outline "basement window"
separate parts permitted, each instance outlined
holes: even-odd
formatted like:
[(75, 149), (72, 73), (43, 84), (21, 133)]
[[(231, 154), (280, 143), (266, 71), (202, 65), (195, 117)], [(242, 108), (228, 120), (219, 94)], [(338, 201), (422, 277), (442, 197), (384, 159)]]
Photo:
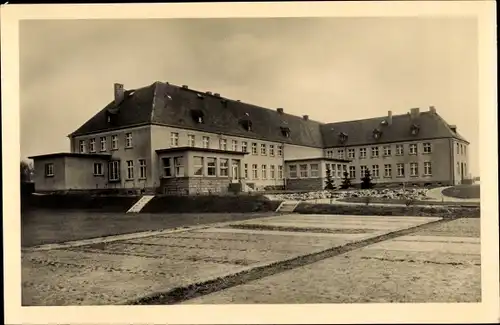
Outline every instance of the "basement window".
[(193, 119), (195, 122), (200, 124), (204, 123), (204, 113), (200, 110), (191, 110), (191, 115)]
[(281, 129), (281, 134), (285, 137), (289, 138), (290, 136), (290, 129), (287, 127), (283, 127), (279, 128)]

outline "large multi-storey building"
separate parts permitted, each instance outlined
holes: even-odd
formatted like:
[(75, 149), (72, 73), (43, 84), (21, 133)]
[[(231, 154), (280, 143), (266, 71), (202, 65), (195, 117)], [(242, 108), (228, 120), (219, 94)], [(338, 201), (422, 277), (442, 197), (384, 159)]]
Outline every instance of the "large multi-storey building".
[(376, 184), (401, 183), (424, 184), (428, 183), (457, 184), (466, 178), (468, 161), (468, 142), (458, 134), (456, 126), (447, 124), (432, 107), (426, 113), (413, 108), (409, 114), (393, 116), (391, 112), (384, 117), (349, 122), (323, 123), (311, 120), (305, 115), (301, 117), (288, 114), (281, 108), (273, 110), (226, 98), (216, 93), (195, 91), (186, 86), (179, 87), (168, 83), (156, 82), (148, 87), (125, 91), (123, 85), (115, 84), (114, 100), (69, 136), (71, 152), (34, 156), (36, 191), (111, 189), (142, 190), (153, 192), (190, 194), (227, 191), (231, 188), (246, 191), (284, 188), (298, 190), (324, 189), (327, 167), (331, 170), (332, 177), (339, 185), (344, 172), (348, 173), (353, 184), (360, 183), (363, 171), (370, 170)]

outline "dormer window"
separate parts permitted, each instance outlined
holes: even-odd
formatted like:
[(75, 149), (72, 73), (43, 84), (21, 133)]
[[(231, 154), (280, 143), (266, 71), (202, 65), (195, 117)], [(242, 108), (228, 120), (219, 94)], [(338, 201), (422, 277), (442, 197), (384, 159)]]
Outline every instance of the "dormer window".
[(280, 130), (281, 128), (281, 133), (284, 137), (289, 138), (290, 136), (290, 129), (287, 127), (281, 127)]
[(199, 99), (204, 99), (204, 96), (203, 95), (198, 93), (197, 96)]
[(341, 143), (345, 143), (347, 141), (348, 137), (347, 133), (341, 132), (339, 134), (339, 139)]
[(194, 121), (199, 124), (204, 123), (204, 113), (200, 110), (191, 110), (191, 114)]
[(416, 124), (412, 124), (410, 130), (411, 134), (413, 135), (417, 135), (419, 133), (420, 127), (420, 126)]
[(241, 120), (240, 121), (240, 125), (247, 131), (252, 131), (252, 121), (250, 119), (246, 118)]
[(380, 124), (384, 126), (388, 125), (388, 124), (387, 120), (383, 120), (383, 122), (382, 120)]
[(382, 131), (378, 129), (374, 129), (373, 132), (373, 136), (375, 139), (379, 139), (381, 137), (382, 133)]

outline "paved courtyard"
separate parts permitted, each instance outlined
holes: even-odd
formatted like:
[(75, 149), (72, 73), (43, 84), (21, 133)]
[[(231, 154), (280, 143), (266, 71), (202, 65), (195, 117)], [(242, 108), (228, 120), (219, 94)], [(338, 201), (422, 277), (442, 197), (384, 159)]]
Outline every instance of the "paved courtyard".
[[(305, 303), (334, 302), (473, 301), (480, 299), (479, 219), (463, 219), (429, 225), (434, 231), (422, 229), (393, 238), (382, 238), (386, 234), (439, 221), (439, 218), (421, 217), (342, 216), (322, 215), (298, 215), (294, 214), (220, 223), (181, 230), (168, 230), (114, 237), (96, 238), (90, 241), (75, 241), (67, 245), (34, 247), (25, 249), (22, 255), (23, 305), (85, 305), (133, 303), (146, 296), (161, 304), (161, 293), (168, 296), (170, 290), (195, 284), (201, 285), (212, 279), (221, 289), (213, 288), (198, 297), (172, 300), (176, 303)], [(278, 270), (284, 261), (320, 254), (333, 248), (373, 240), (359, 247), (313, 263), (298, 262), (287, 270)], [(262, 276), (255, 272), (245, 278), (245, 273), (256, 270), (268, 275)], [(227, 279), (239, 285), (227, 285)]]

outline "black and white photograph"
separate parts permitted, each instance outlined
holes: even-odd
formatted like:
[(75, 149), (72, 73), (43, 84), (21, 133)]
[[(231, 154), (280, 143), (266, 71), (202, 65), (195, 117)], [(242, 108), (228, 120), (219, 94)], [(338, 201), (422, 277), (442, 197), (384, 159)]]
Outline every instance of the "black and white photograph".
[[(58, 11), (31, 4), (29, 9), (2, 7), (2, 88), (3, 143), (16, 149), (3, 150), (4, 200), (4, 233), (14, 237), (3, 250), (14, 261), (4, 263), (16, 292), (13, 299), (33, 322), (35, 307), (62, 307), (122, 307), (125, 313), (148, 306), (182, 305), (186, 324), (195, 324), (196, 308), (218, 306), (243, 308), (235, 317), (241, 325), (262, 322), (269, 318), (243, 309), (272, 305), (281, 308), (307, 305), (360, 307), (357, 314), (338, 318), (355, 321), (364, 308), (399, 308), (400, 318), (431, 319), (432, 314), (401, 312), (414, 305), (453, 308), (463, 315), (447, 312), (435, 319), (497, 319), (499, 295), (498, 260), (498, 213), (495, 60), (485, 61), (485, 50), (493, 59), (494, 37), (494, 5), (455, 1), (420, 3), (421, 13), (362, 15), (352, 2), (353, 14), (341, 15), (334, 6), (348, 3), (296, 3), (297, 15), (284, 14), (294, 3), (226, 4), (240, 14), (214, 12), (216, 4), (119, 5), (116, 12), (89, 6)], [(306, 310), (290, 322), (315, 320)], [(69, 310), (67, 316), (45, 310), (47, 317), (74, 319)], [(390, 9), (390, 2), (374, 2), (373, 10)], [(325, 309), (329, 321), (335, 322), (335, 315)], [(141, 323), (154, 323), (150, 314)], [(15, 34), (5, 26), (17, 25)], [(79, 316), (92, 317), (90, 310)]]

